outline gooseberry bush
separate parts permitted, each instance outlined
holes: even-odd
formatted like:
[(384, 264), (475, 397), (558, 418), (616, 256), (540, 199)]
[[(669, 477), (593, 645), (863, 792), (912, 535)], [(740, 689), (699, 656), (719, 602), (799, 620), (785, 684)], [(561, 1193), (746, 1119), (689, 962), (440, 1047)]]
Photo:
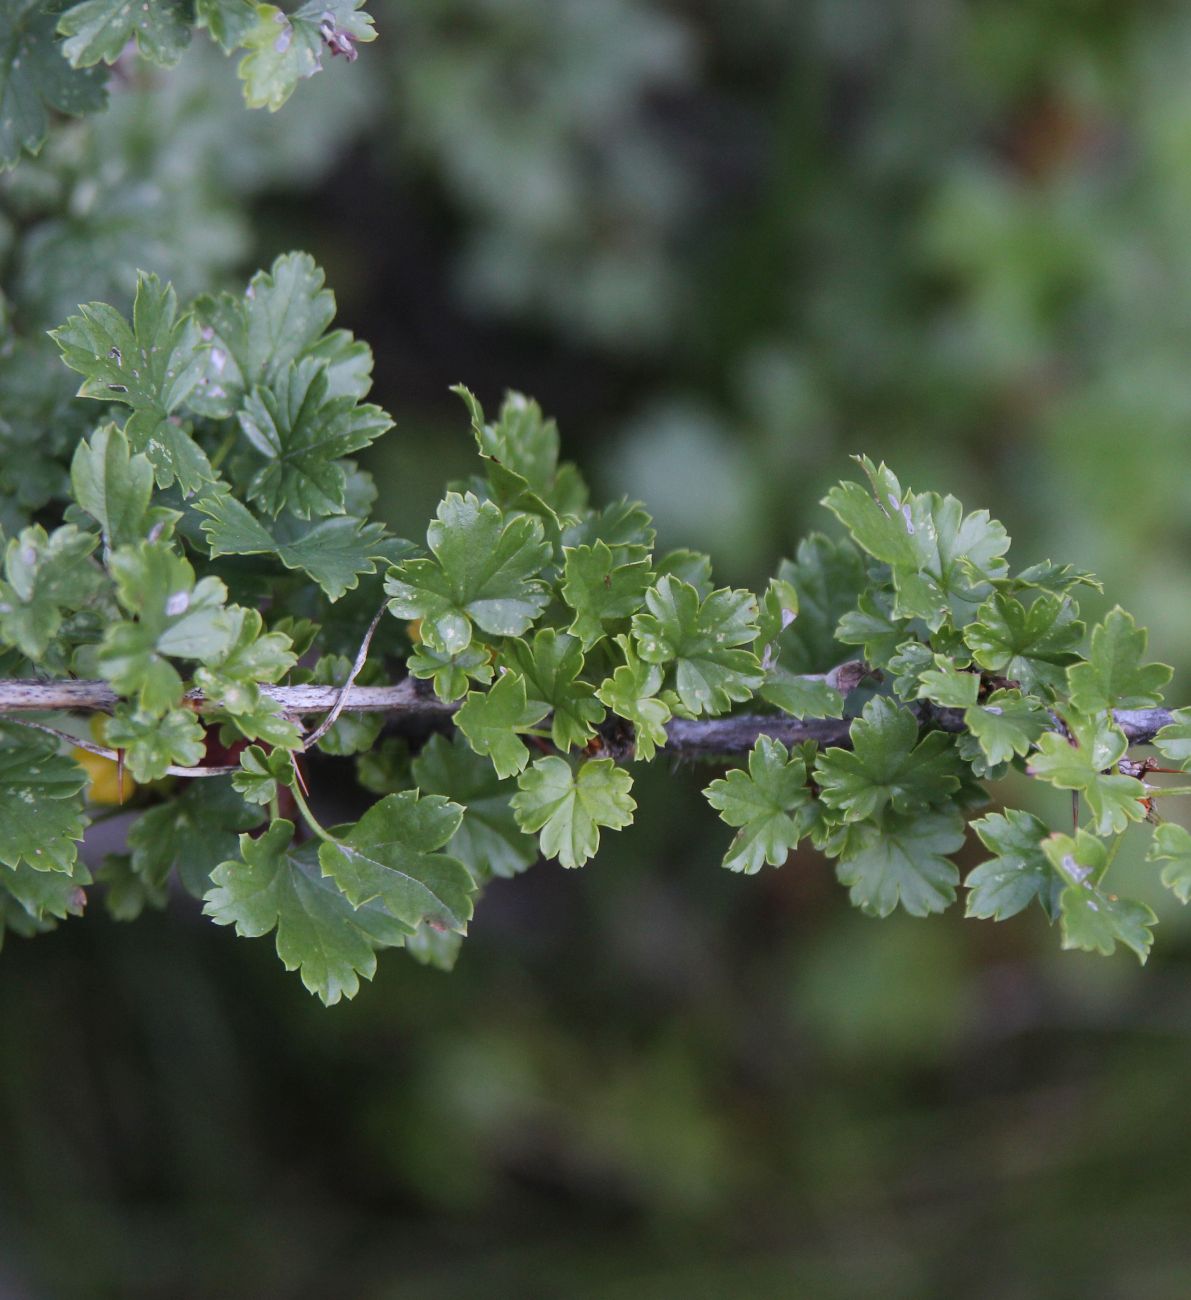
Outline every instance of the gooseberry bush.
[[(523, 873), (541, 858), (578, 869), (633, 818), (635, 765), (691, 758), (727, 769), (705, 786), (708, 814), (725, 822), (723, 866), (746, 875), (782, 865), (803, 841), (831, 861), (856, 906), (873, 915), (939, 913), (956, 901), (961, 875), (952, 859), (972, 832), (986, 857), (964, 880), (968, 916), (1003, 921), (1037, 902), (1069, 948), (1148, 955), (1155, 918), (1148, 906), (1113, 894), (1107, 874), (1122, 836), (1144, 833), (1163, 885), (1191, 899), (1191, 834), (1156, 811), (1181, 785), (1156, 779), (1191, 768), (1191, 712), (1162, 708), (1170, 669), (1146, 661), (1146, 635), (1120, 607), (1086, 630), (1075, 597), (1097, 581), (1066, 563), (1011, 568), (1007, 531), (984, 510), (966, 514), (955, 497), (913, 491), (868, 458), (823, 500), (835, 531), (809, 535), (760, 592), (715, 586), (708, 555), (658, 550), (646, 507), (624, 499), (594, 506), (576, 466), (560, 459), (559, 431), (531, 399), (510, 393), (491, 420), (471, 391), (457, 388), (477, 449), (474, 475), (448, 486), (423, 538), (397, 538), (371, 516), (379, 485), (354, 459), (393, 426), (371, 402), (371, 349), (334, 323), (335, 301), (312, 257), (291, 252), (235, 292), (213, 291), (186, 301), (153, 273), (138, 276), (131, 311), (90, 301), (51, 331), (54, 364), (82, 377), (75, 400), (49, 410), (0, 368), (0, 484), (5, 532), (0, 588), (0, 925), (29, 936), (82, 911), (92, 887), (120, 919), (166, 903), (172, 884), (197, 897), (210, 919), (248, 937), (272, 935), (281, 961), (327, 1004), (355, 994), (385, 947), (449, 969), (489, 880)], [(5, 163), (40, 145), (52, 110), (98, 108), (104, 80), (93, 66), (121, 58), (131, 37), (144, 56), (170, 64), (198, 23), (226, 49), (246, 49), (240, 68), (249, 103), (278, 107), (327, 52), (353, 57), (372, 24), (353, 4), (307, 5), (292, 14), (235, 0), (125, 6), (93, 0), (63, 10), (7, 0)], [(1015, 770), (1071, 795), (1061, 826), (1004, 803), (1002, 779)], [(77, 851), (89, 822), (133, 810), (126, 846), (90, 870)], [(325, 801), (311, 792), (311, 750), (343, 768), (355, 796)], [(37, 351), (10, 327), (5, 357)]]

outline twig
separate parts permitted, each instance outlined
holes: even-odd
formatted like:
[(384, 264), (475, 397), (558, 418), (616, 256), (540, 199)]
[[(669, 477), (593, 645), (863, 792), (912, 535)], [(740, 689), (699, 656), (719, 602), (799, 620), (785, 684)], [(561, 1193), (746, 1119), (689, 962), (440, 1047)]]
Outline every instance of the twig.
[(303, 750), (309, 749), (333, 726), (343, 709), (351, 693), (353, 686), (367, 659), (370, 644), (381, 619), (387, 608), (387, 602), (381, 605), (368, 628), (346, 679), (333, 706), (316, 729), (304, 738), (302, 746)]
[[(742, 714), (723, 718), (672, 720), (667, 727), (667, 750), (673, 757), (730, 757), (747, 753), (762, 734), (791, 745), (813, 740), (818, 746), (849, 746), (851, 719), (794, 719), (785, 715)], [(442, 702), (417, 680), (410, 678), (389, 686), (356, 686), (349, 681), (342, 686), (260, 686), (261, 694), (277, 701), (289, 715), (325, 713), (324, 727), (306, 740), (311, 744), (341, 712), (382, 712), (420, 724), (447, 724), (459, 704)], [(73, 680), (45, 681), (0, 680), (0, 716), (24, 712), (85, 711), (111, 711), (120, 699), (106, 682)], [(1173, 720), (1170, 709), (1114, 710), (1114, 719), (1131, 744), (1145, 744)], [(963, 710), (939, 708), (922, 701), (912, 706), (923, 726), (955, 733), (964, 731)], [(618, 720), (610, 725), (618, 733), (607, 752), (629, 751), (624, 725)], [(208, 775), (236, 769), (228, 768), (172, 769), (175, 774)], [(199, 709), (207, 702), (200, 691), (191, 691), (186, 698)], [(116, 752), (100, 748), (96, 751), (114, 759)], [(69, 736), (70, 743), (83, 744), (75, 737)], [(367, 643), (360, 650), (366, 657)]]
[[(75, 747), (110, 760), (122, 767), (122, 751), (114, 750), (37, 721), (21, 718), (11, 718), (11, 722), (16, 725), (40, 731), (64, 741)], [(188, 777), (208, 777), (225, 775), (240, 771), (239, 765), (204, 766), (192, 767), (170, 764), (164, 774)]]

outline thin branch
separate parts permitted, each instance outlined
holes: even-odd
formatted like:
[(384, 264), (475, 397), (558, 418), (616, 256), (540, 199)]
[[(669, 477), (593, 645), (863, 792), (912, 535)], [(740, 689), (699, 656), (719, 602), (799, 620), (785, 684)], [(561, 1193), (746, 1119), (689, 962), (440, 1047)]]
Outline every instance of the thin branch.
[[(795, 719), (785, 715), (745, 714), (721, 718), (672, 720), (667, 727), (667, 753), (676, 758), (729, 757), (747, 754), (761, 734), (774, 737), (789, 746), (813, 740), (819, 746), (848, 746), (851, 719)], [(459, 704), (441, 702), (423, 682), (410, 678), (385, 686), (325, 686), (260, 686), (261, 694), (277, 701), (288, 715), (327, 714), (321, 727), (307, 739), (311, 744), (341, 712), (384, 712), (400, 719), (416, 720), (420, 726), (448, 723)], [(0, 680), (0, 715), (33, 712), (73, 711), (110, 712), (120, 699), (106, 682), (77, 680), (37, 681)], [(1169, 709), (1114, 710), (1114, 719), (1132, 745), (1150, 743), (1160, 729), (1174, 721)], [(955, 733), (964, 731), (963, 710), (940, 708), (921, 701), (911, 706), (923, 726)], [(605, 728), (606, 752), (626, 758), (632, 752), (631, 730), (618, 719)], [(72, 743), (115, 759), (117, 754), (60, 732)], [(203, 708), (208, 702), (200, 691), (190, 691), (186, 698), (195, 708)], [(214, 774), (217, 769), (174, 769), (173, 774)], [(45, 724), (26, 723), (51, 731)], [(360, 651), (366, 659), (367, 640)]]
[[(12, 718), (15, 725), (37, 730), (55, 737), (87, 752), (106, 758), (122, 767), (122, 751), (112, 749), (37, 721), (21, 718)], [(210, 777), (231, 774), (240, 770), (239, 765), (218, 765), (192, 767), (170, 764), (164, 774), (188, 777)]]
[(387, 608), (387, 601), (377, 611), (366, 632), (350, 670), (334, 704), (317, 728), (303, 739), (302, 750), (308, 750), (330, 729), (343, 710), (351, 693), (356, 679), (366, 663), (369, 647), (381, 619)]

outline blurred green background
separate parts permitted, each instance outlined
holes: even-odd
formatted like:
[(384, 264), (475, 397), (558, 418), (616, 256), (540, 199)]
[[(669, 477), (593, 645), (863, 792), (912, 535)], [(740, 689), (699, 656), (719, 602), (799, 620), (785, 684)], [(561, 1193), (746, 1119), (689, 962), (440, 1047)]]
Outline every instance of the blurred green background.
[[(1047, 556), (1093, 569), (1152, 632), (1151, 650), (1176, 666), (1174, 702), (1191, 703), (1191, 9), (1146, 0), (380, 0), (378, 42), (304, 86), (276, 118), (241, 109), (226, 62), (196, 49), (158, 88), (131, 78), (104, 117), (70, 128), (0, 184), (0, 260), (13, 319), (44, 328), (90, 297), (126, 301), (136, 265), (171, 275), (190, 293), (305, 246), (327, 267), (344, 323), (375, 346), (377, 396), (399, 423), (372, 458), (384, 514), (417, 537), (447, 477), (468, 470), (472, 441), (448, 383), (465, 381), (492, 407), (507, 385), (532, 393), (560, 420), (565, 448), (604, 493), (630, 492), (653, 510), (664, 542), (710, 549), (722, 581), (759, 582), (808, 530), (829, 525), (816, 502), (858, 451), (888, 459), (915, 488), (951, 491), (1006, 522), (1022, 564)], [(35, 942), (12, 941), (0, 960), (0, 1297), (600, 1297), (1184, 1297), (1191, 1293), (1191, 926), (1136, 859), (1118, 870), (1162, 918), (1150, 966), (1059, 952), (1039, 913), (1005, 923), (863, 919), (813, 853), (745, 880), (718, 868), (724, 832), (697, 793), (708, 772), (663, 768), (639, 773), (640, 818), (581, 873), (541, 867), (489, 889), (456, 973), (444, 977), (389, 954), (355, 1003), (324, 1011), (278, 963), (269, 944), (211, 928), (187, 901), (123, 927), (96, 913)], [(107, 254), (73, 265), (61, 252), (81, 228)]]

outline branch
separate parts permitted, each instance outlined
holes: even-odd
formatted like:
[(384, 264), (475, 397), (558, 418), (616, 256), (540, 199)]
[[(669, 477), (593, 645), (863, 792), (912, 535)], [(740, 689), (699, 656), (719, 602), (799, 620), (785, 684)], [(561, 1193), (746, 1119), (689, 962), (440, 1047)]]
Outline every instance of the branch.
[[(799, 721), (785, 715), (745, 715), (708, 719), (675, 719), (668, 724), (667, 752), (677, 758), (729, 757), (747, 754), (760, 735), (769, 735), (789, 746), (811, 740), (820, 746), (848, 746), (851, 719), (810, 719)], [(287, 714), (296, 716), (340, 710), (351, 712), (382, 712), (427, 725), (446, 725), (459, 705), (440, 701), (425, 683), (409, 677), (397, 684), (381, 686), (260, 686), (261, 694), (278, 702)], [(120, 698), (105, 681), (69, 680), (46, 681), (0, 680), (0, 716), (8, 713), (70, 711), (111, 712)], [(1114, 719), (1132, 745), (1149, 743), (1161, 728), (1172, 723), (1172, 711), (1167, 709), (1114, 710)], [(953, 733), (964, 731), (963, 710), (938, 708), (925, 701), (911, 705), (922, 724)], [(618, 720), (605, 731), (606, 752), (625, 758), (632, 753), (631, 728)], [(190, 691), (185, 698), (196, 710), (209, 703), (200, 691)]]

